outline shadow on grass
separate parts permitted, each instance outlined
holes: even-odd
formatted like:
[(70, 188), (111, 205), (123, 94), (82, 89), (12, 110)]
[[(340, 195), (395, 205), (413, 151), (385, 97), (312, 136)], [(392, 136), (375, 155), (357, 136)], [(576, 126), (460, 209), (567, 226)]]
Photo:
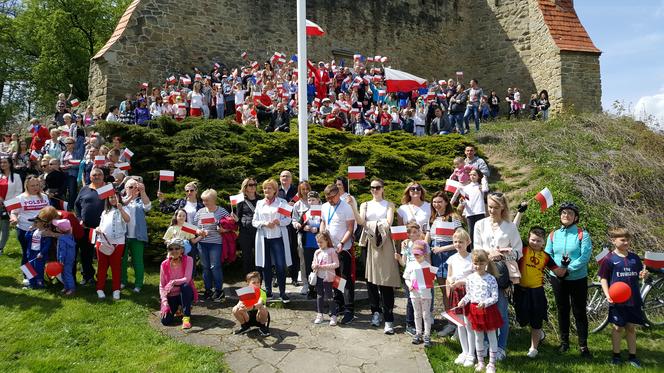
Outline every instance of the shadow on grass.
[[(19, 292), (8, 292), (0, 288), (0, 305), (9, 309), (21, 311), (36, 309), (40, 314), (49, 315), (62, 307), (62, 302), (60, 298), (52, 299), (47, 299), (43, 297), (37, 296), (40, 293), (44, 294), (45, 290), (35, 290), (27, 289), (23, 290), (19, 288)], [(5, 276), (3, 276), (1, 281), (5, 282)], [(17, 280), (13, 279), (13, 283)], [(15, 287), (17, 285), (11, 285)]]

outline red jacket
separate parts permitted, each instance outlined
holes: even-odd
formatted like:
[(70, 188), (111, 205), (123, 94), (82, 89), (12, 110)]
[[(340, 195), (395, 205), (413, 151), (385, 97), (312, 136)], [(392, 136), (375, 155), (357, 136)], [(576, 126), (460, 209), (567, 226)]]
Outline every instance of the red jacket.
[(50, 139), (50, 135), (49, 130), (45, 127), (40, 124), (36, 130), (34, 125), (30, 130), (32, 134), (31, 150), (35, 150), (40, 151), (44, 147), (46, 140)]

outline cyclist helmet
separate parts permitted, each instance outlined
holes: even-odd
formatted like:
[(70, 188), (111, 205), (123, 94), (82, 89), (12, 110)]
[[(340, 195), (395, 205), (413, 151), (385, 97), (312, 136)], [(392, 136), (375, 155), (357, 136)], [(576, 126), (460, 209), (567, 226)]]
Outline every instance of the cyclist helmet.
[(575, 215), (575, 223), (578, 223), (579, 219), (579, 209), (577, 205), (575, 203), (571, 202), (563, 202), (559, 207), (559, 215), (563, 210), (568, 209), (574, 211)]

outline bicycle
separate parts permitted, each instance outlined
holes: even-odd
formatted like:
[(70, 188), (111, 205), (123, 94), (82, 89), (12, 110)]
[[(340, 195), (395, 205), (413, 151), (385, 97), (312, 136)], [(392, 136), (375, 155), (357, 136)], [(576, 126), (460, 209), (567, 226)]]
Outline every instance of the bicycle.
[[(655, 327), (664, 325), (664, 269), (647, 268), (649, 275), (642, 282), (640, 292), (643, 302), (643, 311), (647, 327)], [(603, 330), (609, 324), (608, 315), (609, 304), (602, 289), (600, 282), (593, 282), (588, 285), (588, 292), (587, 313), (590, 333), (597, 333)]]

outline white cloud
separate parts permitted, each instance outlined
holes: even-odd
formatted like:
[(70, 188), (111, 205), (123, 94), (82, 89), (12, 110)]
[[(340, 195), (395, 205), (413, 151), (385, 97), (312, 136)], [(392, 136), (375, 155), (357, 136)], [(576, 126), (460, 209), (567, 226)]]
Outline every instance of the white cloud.
[(634, 108), (634, 117), (638, 120), (642, 120), (652, 125), (664, 125), (664, 93), (660, 93), (653, 95), (640, 97)]

